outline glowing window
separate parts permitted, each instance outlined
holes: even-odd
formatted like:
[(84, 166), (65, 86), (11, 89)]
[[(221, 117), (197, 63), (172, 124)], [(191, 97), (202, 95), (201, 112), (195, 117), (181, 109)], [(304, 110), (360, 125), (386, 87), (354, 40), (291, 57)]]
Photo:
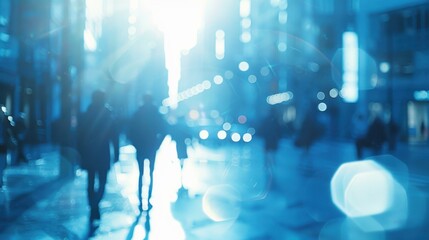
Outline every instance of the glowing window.
[(222, 30), (218, 30), (216, 31), (216, 35), (215, 50), (216, 58), (220, 60), (224, 58), (225, 54), (225, 32)]
[(343, 97), (346, 102), (356, 102), (358, 99), (358, 51), (359, 53), (358, 46), (358, 38), (356, 33), (352, 32), (344, 32), (343, 35), (343, 45), (344, 49), (343, 56), (343, 84), (341, 92)]
[(240, 16), (244, 18), (245, 17), (246, 17), (250, 16), (251, 8), (251, 4), (250, 0), (241, 0), (240, 3)]

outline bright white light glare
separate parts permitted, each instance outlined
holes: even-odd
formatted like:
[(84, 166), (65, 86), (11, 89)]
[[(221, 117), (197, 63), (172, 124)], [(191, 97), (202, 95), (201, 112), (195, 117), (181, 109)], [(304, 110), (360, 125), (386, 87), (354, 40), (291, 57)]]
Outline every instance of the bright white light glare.
[(392, 199), (391, 200), (392, 195), (393, 185), (392, 186), (393, 179), (391, 175), (384, 171), (371, 171), (367, 172), (357, 173), (351, 180), (345, 193), (346, 204), (346, 208), (351, 210), (349, 214), (356, 217), (379, 214), (387, 211), (391, 207)]
[(326, 111), (327, 109), (327, 104), (322, 102), (323, 103), (319, 103), (318, 106), (318, 110), (322, 112)]
[(84, 32), (84, 41), (85, 49), (87, 49), (89, 51), (96, 51), (97, 47), (97, 42), (95, 38), (91, 32), (86, 30)]
[(85, 18), (84, 42), (84, 46), (86, 50), (91, 51), (96, 51), (97, 47), (97, 40), (101, 35), (102, 31), (102, 27), (103, 11), (102, 13), (103, 5), (103, 0), (86, 0), (85, 5), (86, 5), (85, 12)]
[(366, 161), (351, 162), (341, 165), (334, 175), (331, 181), (331, 196), (334, 203), (343, 213), (350, 217), (360, 217), (373, 216), (385, 213), (399, 207), (393, 205), (398, 191), (397, 186), (400, 186), (387, 170), (373, 160), (364, 160)]
[(217, 59), (220, 60), (224, 58), (225, 54), (225, 32), (222, 30), (217, 30), (215, 36), (216, 34), (215, 50), (215, 54)]
[(215, 75), (217, 76), (214, 76), (213, 80), (215, 84), (219, 85), (223, 83), (223, 77), (219, 75)]
[(239, 142), (241, 139), (241, 137), (239, 133), (233, 133), (231, 136), (231, 140), (234, 142)]
[(239, 63), (239, 69), (244, 72), (248, 70), (249, 70), (249, 64), (247, 62), (243, 61)]
[(194, 47), (197, 43), (197, 31), (202, 27), (204, 7), (204, 1), (196, 0), (179, 1), (161, 0), (147, 0), (147, 7), (151, 10), (151, 14), (153, 21), (164, 34), (165, 65), (168, 72), (168, 77), (169, 97), (171, 101), (171, 106), (173, 109), (177, 107), (178, 85), (181, 75), (181, 55), (184, 50), (188, 51)]
[(211, 82), (209, 80), (205, 80), (202, 82), (202, 86), (204, 90), (207, 90), (211, 88)]
[(226, 131), (222, 130), (221, 130), (219, 131), (218, 131), (217, 135), (218, 139), (222, 140), (226, 139), (227, 135)]
[(251, 1), (249, 0), (241, 0), (240, 3), (240, 16), (244, 18), (250, 16), (251, 8)]
[(379, 67), (381, 72), (384, 73), (385, 73), (389, 72), (390, 68), (390, 64), (386, 62), (382, 62)]
[(278, 15), (278, 20), (280, 24), (286, 24), (288, 19), (288, 16), (287, 11), (280, 11)]
[(343, 45), (344, 49), (343, 54), (343, 84), (341, 92), (344, 99), (344, 101), (352, 103), (358, 101), (358, 60), (359, 56), (358, 41), (358, 35), (354, 32), (343, 32)]
[(281, 0), (270, 0), (270, 4), (274, 7), (278, 7), (280, 3)]
[(249, 133), (245, 133), (243, 136), (243, 141), (246, 142), (251, 142), (252, 140), (252, 135)]
[(127, 145), (120, 148), (120, 153), (129, 154), (134, 154), (136, 151), (135, 147), (132, 145)]
[(206, 130), (201, 130), (199, 133), (199, 135), (200, 139), (204, 140), (208, 139), (209, 135), (209, 132)]
[(241, 25), (243, 29), (249, 29), (251, 26), (251, 19), (249, 18), (243, 18), (241, 21)]
[(235, 221), (240, 214), (241, 210), (241, 197), (239, 193), (233, 186), (229, 185), (217, 185), (219, 186), (210, 187), (205, 193), (202, 199), (202, 207), (203, 211), (208, 217), (214, 221), (218, 222), (231, 221)]
[(245, 43), (249, 43), (251, 40), (251, 35), (250, 31), (246, 30), (244, 31), (243, 31), (240, 38), (241, 42)]
[(272, 95), (268, 96), (266, 100), (268, 104), (273, 105), (278, 104), (289, 101), (290, 100), (294, 97), (293, 96), (292, 92), (288, 92), (290, 91), (286, 92), (285, 92)]
[(232, 127), (230, 123), (226, 122), (223, 124), (223, 128), (225, 131), (229, 131), (231, 128)]
[(135, 24), (137, 21), (137, 19), (135, 15), (130, 15), (128, 19), (129, 24)]

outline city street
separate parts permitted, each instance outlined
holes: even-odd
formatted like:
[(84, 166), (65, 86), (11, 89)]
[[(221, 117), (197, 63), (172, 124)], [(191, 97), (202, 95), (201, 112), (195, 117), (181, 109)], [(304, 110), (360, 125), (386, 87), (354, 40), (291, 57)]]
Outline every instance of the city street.
[[(1, 212), (0, 223), (0, 239), (208, 239), (370, 239), (420, 239), (426, 235), (428, 222), (426, 209), (428, 192), (427, 158), (429, 151), (426, 146), (415, 146), (399, 145), (394, 155), (409, 165), (409, 184), (407, 192), (410, 205), (407, 212), (412, 213), (411, 199), (418, 199), (420, 211), (424, 210), (420, 220), (413, 213), (414, 225), (405, 225), (392, 231), (366, 232), (350, 225), (347, 218), (331, 201), (330, 180), (341, 163), (355, 161), (355, 153), (352, 143), (319, 142), (308, 152), (295, 148), (289, 139), (284, 139), (276, 156), (272, 174), (264, 167), (262, 143), (258, 139), (249, 143), (221, 144), (196, 144), (188, 149), (190, 158), (185, 161), (182, 176), (180, 170), (180, 164), (175, 154), (174, 142), (167, 136), (162, 145), (157, 157), (154, 176), (154, 192), (151, 201), (153, 208), (149, 211), (138, 212), (137, 188), (138, 170), (133, 146), (124, 146), (121, 150), (120, 161), (114, 165), (110, 172), (105, 196), (101, 203), (101, 219), (98, 227), (89, 227), (89, 209), (86, 196), (86, 172), (78, 170), (75, 178), (71, 180), (58, 179), (60, 158), (55, 148), (41, 148), (38, 159), (34, 159), (27, 165), (9, 167), (6, 171), (6, 186), (0, 193)], [(150, 178), (144, 178), (146, 188)], [(342, 232), (347, 224), (347, 236)]]

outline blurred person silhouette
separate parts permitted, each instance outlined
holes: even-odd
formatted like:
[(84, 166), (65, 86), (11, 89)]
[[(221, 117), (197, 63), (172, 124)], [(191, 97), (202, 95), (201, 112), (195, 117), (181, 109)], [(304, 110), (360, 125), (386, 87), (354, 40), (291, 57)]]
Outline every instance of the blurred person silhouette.
[(423, 140), (427, 139), (426, 138), (426, 125), (424, 120), (423, 120), (420, 125), (420, 134)]
[(380, 116), (375, 116), (369, 125), (364, 137), (357, 140), (355, 144), (357, 156), (358, 159), (361, 159), (363, 156), (363, 149), (365, 148), (369, 148), (373, 150), (375, 154), (378, 154), (382, 149), (384, 143), (387, 139), (386, 126)]
[(20, 113), (19, 115), (14, 118), (15, 122), (15, 126), (14, 129), (17, 142), (16, 149), (16, 161), (14, 161), (18, 164), (24, 163), (28, 163), (28, 160), (25, 153), (25, 142), (27, 131), (27, 127), (25, 123), (25, 115), (24, 113)]
[(368, 128), (368, 120), (366, 116), (363, 112), (358, 112), (353, 116), (352, 120), (352, 124), (351, 135), (355, 142), (362, 138), (364, 138)]
[(0, 116), (0, 189), (2, 188), (4, 183), (3, 180), (4, 170), (6, 169), (7, 165), (7, 157), (10, 152), (14, 149), (17, 143), (16, 136), (15, 138), (13, 127), (14, 129), (14, 124), (6, 113), (7, 113), (7, 111), (6, 107), (2, 106), (1, 105)]
[(266, 187), (267, 187), (266, 191), (269, 191), (272, 186), (273, 174), (273, 166), (275, 163), (275, 158), (278, 148), (280, 140), (282, 136), (282, 129), (280, 124), (278, 115), (276, 109), (272, 106), (269, 107), (268, 113), (262, 120), (258, 129), (259, 134), (263, 140), (264, 144), (264, 167), (267, 172), (268, 176)]
[(143, 103), (132, 117), (129, 124), (128, 135), (129, 139), (136, 149), (136, 156), (139, 168), (138, 189), (139, 209), (143, 212), (143, 200), (142, 198), (144, 166), (144, 160), (148, 159), (150, 164), (149, 169), (150, 179), (147, 202), (149, 211), (152, 207), (150, 200), (152, 195), (153, 184), (154, 182), (153, 176), (156, 154), (166, 134), (166, 123), (163, 118), (154, 102), (151, 94), (143, 94)]
[(262, 121), (259, 130), (259, 135), (263, 138), (264, 142), (265, 163), (265, 167), (270, 168), (275, 162), (275, 155), (278, 149), (279, 142), (282, 136), (282, 129), (280, 124), (278, 115), (275, 108), (271, 106), (267, 115)]
[(184, 190), (185, 188), (183, 184), (183, 169), (184, 163), (188, 158), (188, 154), (187, 150), (188, 146), (192, 139), (191, 128), (187, 125), (186, 120), (184, 116), (179, 116), (176, 123), (171, 125), (170, 134), (172, 138), (172, 139), (176, 144), (176, 148), (177, 156), (180, 162), (181, 172), (181, 189)]
[(305, 153), (308, 153), (312, 145), (319, 139), (323, 136), (324, 132), (324, 128), (323, 126), (318, 119), (316, 111), (312, 110), (315, 109), (310, 107), (307, 111), (301, 124), (300, 128), (298, 129), (297, 136), (294, 142), (295, 146), (303, 148), (305, 151)]
[(396, 150), (397, 140), (398, 135), (399, 131), (400, 130), (398, 125), (394, 119), (391, 116), (387, 124), (387, 129), (386, 133), (388, 142), (388, 148), (391, 152), (392, 151)]
[[(86, 170), (88, 174), (87, 183), (87, 191), (90, 208), (90, 221), (91, 225), (95, 220), (100, 220), (100, 213), (99, 204), (104, 194), (107, 181), (107, 177), (111, 164), (111, 160), (117, 161), (119, 156), (119, 150), (118, 135), (116, 131), (114, 117), (110, 108), (106, 103), (106, 96), (105, 91), (97, 90), (92, 93), (92, 102), (84, 113), (80, 117), (78, 123), (77, 143), (79, 152), (81, 155), (81, 167)], [(113, 147), (113, 156), (111, 156), (111, 147)]]

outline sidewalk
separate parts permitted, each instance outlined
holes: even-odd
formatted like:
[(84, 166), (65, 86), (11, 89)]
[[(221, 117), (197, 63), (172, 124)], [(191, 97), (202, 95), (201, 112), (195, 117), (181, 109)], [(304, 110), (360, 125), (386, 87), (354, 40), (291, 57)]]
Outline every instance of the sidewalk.
[[(6, 172), (7, 188), (0, 192), (0, 239), (190, 239), (297, 239), (301, 240), (320, 239), (327, 240), (331, 238), (321, 237), (333, 224), (344, 220), (344, 216), (332, 203), (329, 187), (331, 176), (342, 163), (356, 160), (353, 144), (337, 142), (319, 142), (308, 154), (294, 147), (290, 140), (285, 139), (281, 144), (281, 149), (278, 153), (272, 175), (264, 171), (264, 155), (261, 144), (257, 139), (249, 144), (230, 144), (215, 146), (197, 145), (189, 150), (190, 159), (185, 164), (182, 177), (179, 164), (174, 154), (174, 143), (168, 140), (164, 142), (158, 155), (155, 168), (153, 202), (154, 207), (149, 214), (138, 212), (137, 185), (138, 174), (133, 148), (128, 146), (122, 148), (119, 162), (114, 165), (108, 176), (108, 183), (105, 196), (101, 204), (102, 219), (98, 229), (90, 229), (88, 224), (89, 212), (86, 196), (86, 172), (79, 171), (73, 180), (62, 180), (58, 179), (59, 155), (55, 150), (42, 153), (40, 159), (34, 160), (29, 164), (8, 168)], [(428, 197), (428, 161), (429, 151), (428, 147), (400, 145), (394, 155), (410, 167), (410, 183)], [(382, 233), (384, 238), (374, 236), (370, 239), (420, 239), (426, 228), (404, 229)], [(181, 178), (187, 191), (179, 190)], [(144, 178), (145, 186), (150, 179)]]
[(40, 146), (41, 155), (36, 159), (32, 159), (29, 163), (22, 165), (9, 166), (5, 169), (4, 176), (4, 185), (0, 192), (0, 231), (7, 227), (7, 223), (11, 222), (18, 218), (25, 211), (33, 206), (38, 199), (42, 199), (48, 196), (54, 191), (58, 190), (61, 186), (60, 182), (54, 180), (58, 179), (58, 170), (59, 156), (53, 147), (49, 146)]

